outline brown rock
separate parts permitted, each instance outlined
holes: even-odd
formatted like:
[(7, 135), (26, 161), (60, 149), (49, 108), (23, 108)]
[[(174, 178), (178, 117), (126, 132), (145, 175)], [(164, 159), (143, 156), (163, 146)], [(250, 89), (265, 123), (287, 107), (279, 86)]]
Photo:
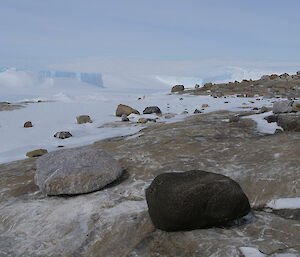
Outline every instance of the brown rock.
[(205, 108), (210, 106), (207, 104), (202, 104), (202, 108)]
[(92, 121), (90, 117), (91, 116), (85, 115), (80, 115), (82, 116), (78, 116), (76, 117), (77, 121), (78, 124), (91, 123), (92, 123)]
[(24, 128), (26, 128), (33, 127), (32, 122), (28, 121), (24, 123)]
[(148, 119), (146, 118), (139, 118), (138, 121), (138, 123), (147, 123), (148, 121)]
[(194, 114), (202, 113), (200, 110), (196, 109), (194, 110)]
[(29, 157), (38, 157), (43, 155), (49, 152), (45, 149), (36, 149), (38, 150), (31, 151), (26, 153), (26, 156)]
[(70, 132), (66, 131), (63, 131), (55, 133), (54, 137), (62, 139), (64, 139), (72, 137), (72, 134)]
[(171, 92), (177, 92), (184, 91), (184, 85), (176, 85), (172, 87)]
[(128, 115), (127, 116), (133, 113), (134, 114), (138, 114), (138, 115), (140, 114), (139, 111), (136, 110), (129, 106), (121, 104), (119, 104), (116, 111), (116, 116), (120, 117), (124, 114)]

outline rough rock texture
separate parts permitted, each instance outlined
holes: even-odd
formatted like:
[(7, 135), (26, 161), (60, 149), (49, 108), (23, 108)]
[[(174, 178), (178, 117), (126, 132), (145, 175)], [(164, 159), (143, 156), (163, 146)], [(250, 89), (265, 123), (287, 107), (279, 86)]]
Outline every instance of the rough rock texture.
[(273, 106), (273, 113), (277, 114), (280, 113), (288, 113), (292, 112), (292, 106), (293, 102), (289, 100), (282, 100), (284, 101), (279, 101), (274, 103)]
[(127, 115), (125, 114), (124, 113), (121, 117), (121, 121), (127, 122), (128, 120), (129, 122), (129, 119)]
[[(235, 123), (228, 123), (225, 119), (235, 114), (226, 112), (188, 116), (184, 122), (165, 124), (156, 123), (144, 129), (134, 137), (122, 137), (105, 139), (89, 146), (98, 149), (104, 149), (118, 160), (127, 171), (120, 179), (120, 184), (91, 193), (74, 197), (45, 197), (34, 183), (34, 175), (36, 171), (35, 159), (31, 158), (0, 165), (0, 256), (113, 256), (145, 257), (154, 256), (204, 257), (217, 256), (241, 256), (239, 248), (250, 246), (272, 257), (279, 257), (278, 253), (299, 255), (300, 221), (279, 216), (275, 213), (263, 210), (264, 205), (273, 199), (300, 196), (300, 133), (288, 132), (265, 136), (256, 133), (254, 121), (244, 118)], [(155, 229), (148, 214), (144, 191), (156, 176), (166, 172), (186, 171), (198, 169), (226, 175), (238, 182), (249, 199), (254, 215), (244, 220), (235, 222), (240, 226), (194, 230), (186, 232), (174, 232), (170, 233)], [(118, 126), (124, 126), (125, 122), (119, 122)]]
[(76, 119), (78, 124), (91, 123), (92, 123), (92, 121), (90, 117), (91, 116), (85, 115), (80, 115), (82, 116), (77, 116)]
[(160, 108), (156, 106), (149, 106), (151, 107), (146, 107), (143, 112), (143, 114), (151, 114), (153, 113), (160, 114), (161, 112)]
[(176, 85), (172, 87), (171, 92), (179, 92), (184, 91), (184, 85)]
[(300, 101), (294, 101), (292, 105), (292, 111), (295, 112), (300, 112)]
[(116, 111), (116, 116), (120, 117), (124, 114), (128, 116), (129, 115), (132, 113), (134, 114), (138, 114), (138, 115), (140, 114), (139, 111), (138, 111), (134, 109), (129, 106), (121, 104), (119, 104)]
[(148, 121), (148, 119), (146, 118), (139, 118), (137, 122), (140, 123), (147, 123)]
[(38, 150), (34, 150), (26, 153), (26, 156), (29, 157), (38, 157), (43, 155), (49, 152), (45, 149), (36, 149)]
[(288, 114), (282, 114), (278, 115), (277, 121), (276, 121), (278, 126), (282, 127), (284, 131), (291, 131), (300, 132), (300, 113), (290, 113)]
[(172, 231), (189, 230), (224, 225), (228, 222), (242, 217), (249, 213), (250, 207), (248, 199), (238, 184), (228, 177), (219, 174), (197, 170), (178, 173), (165, 173), (157, 176), (151, 184), (146, 190), (146, 198), (151, 219), (155, 227), (167, 231)]
[(64, 139), (72, 137), (72, 134), (70, 132), (66, 131), (62, 131), (60, 132), (56, 132), (54, 135), (54, 137), (62, 139)]
[(32, 122), (28, 121), (24, 123), (24, 128), (28, 128), (33, 127)]
[(122, 174), (122, 169), (118, 162), (103, 150), (98, 150), (86, 148), (82, 148), (80, 149), (69, 149), (52, 152), (42, 157), (37, 160), (37, 169), (35, 177), (35, 183), (38, 185), (42, 192), (48, 195), (69, 195), (86, 193), (98, 190), (117, 179)]

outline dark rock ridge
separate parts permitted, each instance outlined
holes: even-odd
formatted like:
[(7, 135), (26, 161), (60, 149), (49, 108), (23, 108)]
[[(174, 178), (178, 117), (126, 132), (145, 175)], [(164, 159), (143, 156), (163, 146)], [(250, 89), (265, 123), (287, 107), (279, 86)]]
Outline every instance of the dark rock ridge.
[(43, 193), (49, 195), (72, 195), (92, 192), (100, 189), (117, 179), (122, 174), (122, 169), (118, 162), (111, 156), (103, 150), (99, 150), (86, 148), (81, 148), (77, 149), (71, 149), (61, 150), (49, 153), (41, 157), (37, 161), (37, 170), (35, 176), (35, 182)]
[(157, 176), (151, 184), (146, 190), (146, 198), (151, 219), (155, 227), (167, 231), (173, 231), (188, 230), (223, 225), (232, 220), (245, 216), (250, 210), (250, 205), (247, 197), (242, 190), (238, 183), (226, 176), (214, 173), (197, 170), (194, 170), (181, 173), (167, 173)]

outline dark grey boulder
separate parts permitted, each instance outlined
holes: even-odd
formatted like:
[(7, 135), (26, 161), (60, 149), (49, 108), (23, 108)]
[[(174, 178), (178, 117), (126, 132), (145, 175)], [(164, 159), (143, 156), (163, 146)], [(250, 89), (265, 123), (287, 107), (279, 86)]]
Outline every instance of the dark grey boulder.
[(179, 92), (184, 91), (184, 85), (176, 85), (172, 87), (171, 92)]
[(61, 150), (49, 153), (39, 158), (36, 163), (37, 165), (37, 170), (35, 176), (35, 182), (43, 193), (49, 195), (73, 195), (92, 192), (100, 189), (117, 179), (122, 174), (122, 169), (118, 162), (114, 158), (104, 151), (90, 148), (80, 148), (76, 149), (69, 149)]
[(247, 197), (242, 190), (238, 183), (223, 175), (197, 170), (194, 170), (181, 173), (167, 173), (157, 176), (146, 190), (146, 198), (151, 219), (155, 227), (167, 231), (176, 231), (196, 229), (222, 225), (228, 222), (244, 216), (250, 211), (250, 205)]
[(300, 132), (300, 113), (291, 113), (287, 114), (282, 114), (278, 115), (277, 124), (278, 126), (282, 127), (284, 131), (289, 131)]
[(60, 132), (56, 132), (54, 135), (54, 137), (62, 139), (64, 139), (72, 137), (72, 134), (70, 132), (66, 131), (62, 131)]
[(277, 122), (278, 118), (278, 115), (270, 115), (263, 118), (269, 123), (276, 122)]
[(160, 108), (156, 106), (149, 106), (151, 107), (146, 107), (143, 112), (143, 114), (151, 114), (153, 113), (160, 114), (161, 112)]

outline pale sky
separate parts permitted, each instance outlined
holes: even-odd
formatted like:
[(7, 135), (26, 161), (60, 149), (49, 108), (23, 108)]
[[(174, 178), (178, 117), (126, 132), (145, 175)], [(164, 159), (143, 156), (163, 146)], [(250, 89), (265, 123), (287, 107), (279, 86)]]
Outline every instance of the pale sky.
[(81, 58), (131, 58), (143, 60), (176, 61), (202, 61), (208, 59), (246, 61), (273, 61), (296, 62), (300, 61), (300, 15), (300, 0), (250, 0), (152, 0), (45, 0), (0, 0), (0, 66), (11, 66), (23, 68), (30, 67), (45, 67), (54, 63), (72, 62)]

